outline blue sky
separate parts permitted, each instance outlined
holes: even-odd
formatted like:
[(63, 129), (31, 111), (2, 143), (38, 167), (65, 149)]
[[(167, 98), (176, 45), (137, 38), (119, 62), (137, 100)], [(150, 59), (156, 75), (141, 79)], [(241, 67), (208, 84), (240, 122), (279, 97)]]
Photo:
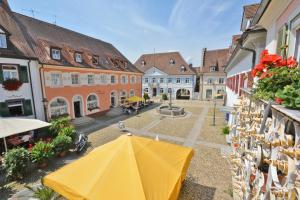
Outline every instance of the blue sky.
[(132, 62), (136, 61), (141, 54), (146, 53), (152, 53), (155, 47), (156, 52), (175, 51), (180, 51), (186, 60), (196, 66), (200, 65), (200, 57), (202, 48), (206, 47), (210, 49), (226, 48), (230, 45), (231, 35), (239, 33), (243, 5), (256, 3), (260, 0), (84, 0), (42, 0), (10, 0), (10, 7), (16, 12), (31, 16), (33, 15), (29, 10), (33, 9), (36, 18), (52, 23), (56, 20), (57, 25), (65, 27), (100, 39), (111, 43), (121, 51)]

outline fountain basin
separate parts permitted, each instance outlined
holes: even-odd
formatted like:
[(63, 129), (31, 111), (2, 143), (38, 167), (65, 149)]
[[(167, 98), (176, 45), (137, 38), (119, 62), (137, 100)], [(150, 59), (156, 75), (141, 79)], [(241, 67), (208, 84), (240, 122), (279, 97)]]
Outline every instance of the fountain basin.
[(159, 106), (161, 107), (157, 108), (157, 112), (160, 114), (168, 116), (172, 116), (176, 117), (181, 116), (185, 116), (186, 112), (185, 114), (184, 108), (175, 106), (172, 106), (171, 110), (170, 107), (165, 105), (166, 106)]

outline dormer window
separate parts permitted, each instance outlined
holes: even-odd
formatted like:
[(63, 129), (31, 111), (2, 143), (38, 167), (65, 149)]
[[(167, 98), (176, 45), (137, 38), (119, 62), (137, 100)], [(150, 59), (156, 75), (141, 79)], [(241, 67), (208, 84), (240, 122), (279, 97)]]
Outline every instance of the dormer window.
[(78, 63), (82, 63), (82, 54), (77, 52), (75, 54), (75, 61)]
[(7, 37), (5, 33), (0, 29), (0, 48), (7, 48)]
[(169, 63), (172, 65), (175, 64), (175, 60), (174, 59), (170, 59)]
[(182, 72), (186, 71), (186, 67), (183, 65), (181, 65), (180, 70), (180, 72)]
[(128, 67), (128, 62), (126, 61), (125, 60), (124, 65), (125, 69), (129, 68)]
[(61, 58), (61, 50), (57, 48), (51, 48), (51, 55), (52, 59), (56, 60), (60, 60)]
[(211, 66), (213, 67), (210, 67), (210, 72), (212, 72), (216, 71), (216, 67), (215, 66)]
[(144, 60), (143, 59), (141, 63), (143, 67), (144, 66), (146, 65), (146, 61)]
[(99, 57), (97, 56), (93, 56), (92, 59), (92, 63), (96, 65), (99, 64)]

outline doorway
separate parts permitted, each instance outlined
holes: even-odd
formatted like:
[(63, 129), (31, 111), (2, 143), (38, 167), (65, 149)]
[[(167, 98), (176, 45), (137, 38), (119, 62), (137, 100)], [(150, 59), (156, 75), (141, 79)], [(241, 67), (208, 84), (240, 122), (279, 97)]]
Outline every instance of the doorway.
[(75, 118), (81, 117), (81, 110), (80, 101), (75, 101), (74, 104), (74, 110)]
[(153, 88), (152, 91), (152, 96), (155, 97), (157, 96), (157, 88)]
[(206, 92), (206, 99), (212, 99), (212, 90), (211, 89), (207, 89)]

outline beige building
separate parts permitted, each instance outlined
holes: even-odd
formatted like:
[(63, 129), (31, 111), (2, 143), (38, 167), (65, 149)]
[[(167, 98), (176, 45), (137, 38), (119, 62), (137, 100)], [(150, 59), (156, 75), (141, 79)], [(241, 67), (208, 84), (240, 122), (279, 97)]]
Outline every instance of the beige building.
[(197, 72), (197, 76), (199, 83), (199, 99), (202, 100), (208, 100), (213, 99), (216, 95), (225, 93), (226, 75), (224, 71), (225, 66), (229, 55), (229, 49), (227, 49), (207, 50), (205, 47), (202, 52), (202, 66), (198, 67), (195, 68)]

